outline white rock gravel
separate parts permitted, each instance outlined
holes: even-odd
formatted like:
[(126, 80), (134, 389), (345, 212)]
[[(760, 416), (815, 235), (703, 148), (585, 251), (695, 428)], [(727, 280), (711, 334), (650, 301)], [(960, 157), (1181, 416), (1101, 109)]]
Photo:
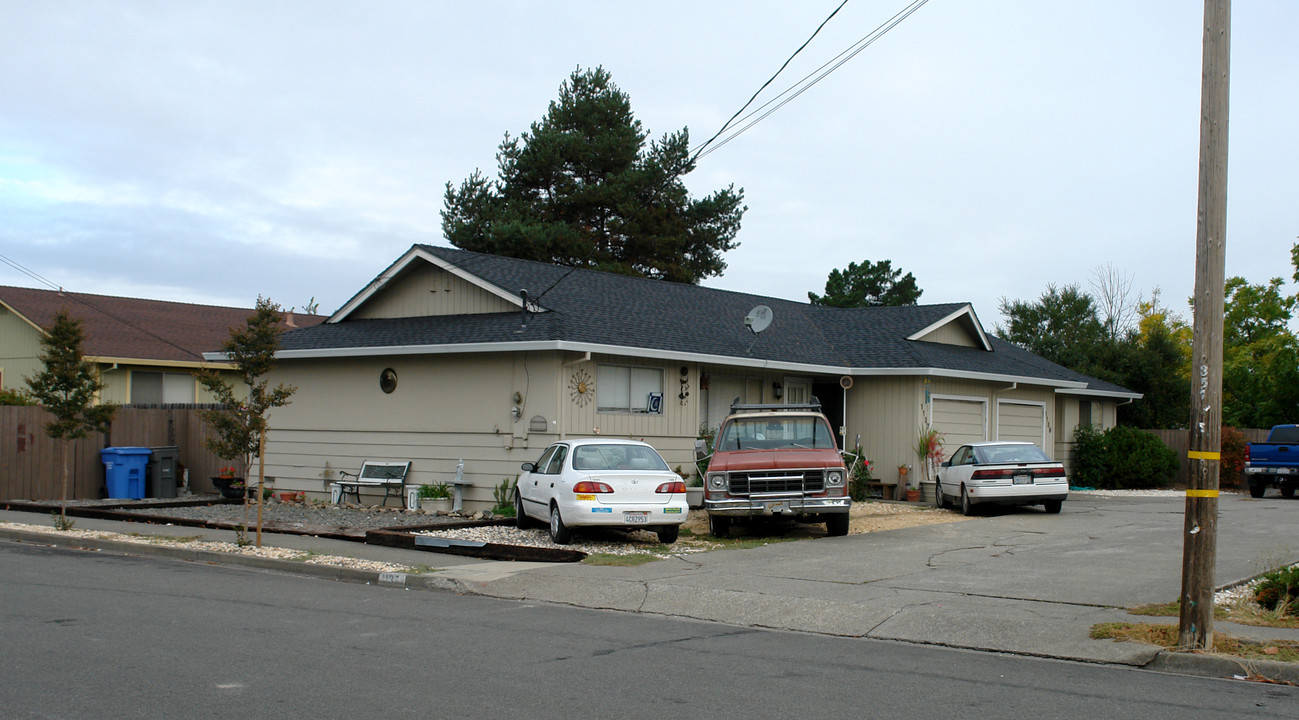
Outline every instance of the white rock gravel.
[(189, 549), (302, 562), (312, 564), (380, 572), (398, 572), (415, 573), (417, 569), (401, 564), (380, 562), (341, 556), (321, 555), (286, 548), (267, 546), (260, 548), (232, 543), (200, 540), (192, 537), (176, 536), (152, 536), (132, 535), (103, 531), (73, 529), (60, 531), (52, 527), (17, 523), (0, 522), (0, 527), (35, 533), (107, 540), (144, 545), (167, 545)]

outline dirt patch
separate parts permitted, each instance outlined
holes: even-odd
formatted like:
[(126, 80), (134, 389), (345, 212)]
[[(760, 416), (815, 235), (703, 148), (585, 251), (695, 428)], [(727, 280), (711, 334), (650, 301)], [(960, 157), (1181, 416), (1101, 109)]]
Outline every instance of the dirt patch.
[[(954, 511), (919, 505), (884, 502), (859, 502), (853, 504), (851, 509), (849, 534), (860, 534), (901, 529), (917, 526), (961, 521), (968, 518)], [(682, 527), (697, 535), (708, 535), (707, 513), (701, 510), (692, 510), (687, 521)], [(808, 536), (824, 535), (824, 525), (795, 525), (791, 533), (804, 534)]]

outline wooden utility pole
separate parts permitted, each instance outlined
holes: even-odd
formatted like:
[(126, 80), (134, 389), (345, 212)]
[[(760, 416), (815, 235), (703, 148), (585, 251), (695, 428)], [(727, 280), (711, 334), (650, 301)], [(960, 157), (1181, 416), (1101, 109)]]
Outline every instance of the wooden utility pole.
[(1191, 469), (1187, 492), (1179, 637), (1180, 649), (1209, 649), (1213, 642), (1213, 605), (1219, 484), (1226, 219), (1230, 26), (1230, 0), (1206, 0), (1204, 21), (1198, 209), (1192, 367), (1190, 450)]

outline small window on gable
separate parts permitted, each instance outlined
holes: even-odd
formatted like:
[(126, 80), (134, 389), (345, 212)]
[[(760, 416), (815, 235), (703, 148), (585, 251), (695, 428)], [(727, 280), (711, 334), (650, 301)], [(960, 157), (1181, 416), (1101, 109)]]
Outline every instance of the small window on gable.
[[(661, 413), (661, 400), (663, 392), (663, 370), (659, 368), (640, 367), (613, 365), (599, 365), (598, 370), (597, 391), (597, 410), (603, 412)], [(658, 397), (657, 403), (652, 399)]]

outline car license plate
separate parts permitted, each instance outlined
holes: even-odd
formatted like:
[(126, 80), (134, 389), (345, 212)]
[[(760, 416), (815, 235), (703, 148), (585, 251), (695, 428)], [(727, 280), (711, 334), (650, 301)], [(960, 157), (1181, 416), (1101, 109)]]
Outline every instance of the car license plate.
[(767, 511), (772, 514), (790, 513), (791, 511), (788, 501), (783, 502), (771, 502), (767, 503)]
[(1029, 474), (1017, 474), (1013, 476), (1013, 484), (1033, 484), (1033, 477)]
[(632, 511), (627, 511), (623, 513), (624, 515), (624, 522), (631, 524), (643, 524), (648, 523), (648, 512)]

